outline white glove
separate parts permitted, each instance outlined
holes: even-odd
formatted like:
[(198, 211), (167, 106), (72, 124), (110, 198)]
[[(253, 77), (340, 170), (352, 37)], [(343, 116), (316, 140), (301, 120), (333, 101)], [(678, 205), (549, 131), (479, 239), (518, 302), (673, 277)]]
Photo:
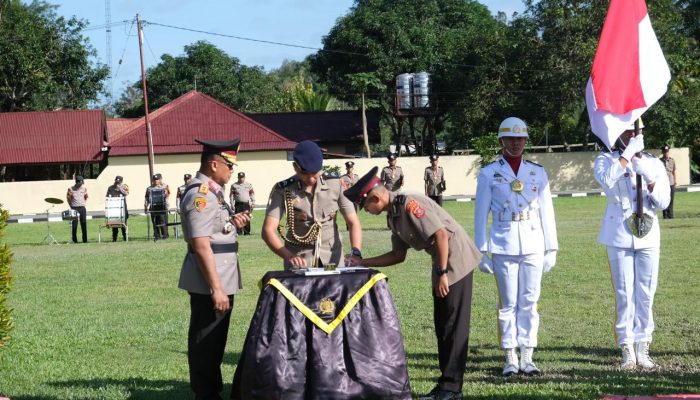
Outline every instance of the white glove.
[(492, 260), (489, 257), (487, 252), (482, 252), (482, 259), (478, 266), (480, 270), (481, 271), (485, 273), (492, 274), (494, 273), (493, 270)]
[(643, 136), (641, 133), (640, 135), (630, 138), (629, 142), (626, 147), (621, 156), (627, 160), (631, 161), (635, 154), (640, 152), (644, 149), (644, 145)]
[(632, 167), (636, 174), (641, 175), (644, 179), (647, 185), (653, 184), (655, 181), (655, 176), (652, 163), (650, 159), (641, 159), (637, 157), (632, 160)]
[(556, 262), (557, 250), (550, 250), (545, 252), (543, 263), (543, 273), (547, 273), (555, 266)]

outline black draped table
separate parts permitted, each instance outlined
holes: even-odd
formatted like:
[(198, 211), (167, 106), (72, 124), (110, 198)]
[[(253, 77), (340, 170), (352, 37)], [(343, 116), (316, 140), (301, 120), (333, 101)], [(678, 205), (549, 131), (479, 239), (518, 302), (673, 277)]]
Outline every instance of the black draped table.
[(368, 269), (332, 275), (306, 276), (284, 271), (267, 272), (261, 282), (262, 288), (234, 377), (231, 398), (237, 400), (260, 399), (411, 399), (405, 354), (399, 322), (385, 275), (374, 270)]

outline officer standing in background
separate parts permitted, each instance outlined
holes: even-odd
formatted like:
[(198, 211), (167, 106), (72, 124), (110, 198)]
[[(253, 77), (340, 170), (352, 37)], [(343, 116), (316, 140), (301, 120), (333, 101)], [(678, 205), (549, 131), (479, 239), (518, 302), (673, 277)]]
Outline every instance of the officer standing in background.
[(670, 201), (667, 207), (663, 211), (663, 219), (673, 219), (673, 210), (674, 196), (676, 184), (676, 164), (674, 159), (669, 156), (669, 151), (670, 149), (668, 145), (664, 145), (662, 149), (662, 155), (660, 159), (664, 165), (667, 173), (670, 186)]
[[(353, 204), (343, 195), (340, 180), (337, 176), (321, 176), (323, 157), (321, 150), (314, 142), (305, 139), (296, 146), (293, 153), (295, 175), (276, 184), (271, 191), (262, 230), (262, 238), (271, 250), (284, 260), (284, 269), (295, 269), (303, 267), (320, 267), (319, 262), (324, 265), (331, 264), (340, 265), (342, 254), (341, 238), (336, 218), (338, 211), (342, 214), (348, 227), (352, 253), (361, 255), (362, 233), (360, 223)], [(286, 224), (280, 225), (282, 217), (286, 219)], [(283, 241), (277, 235), (279, 231)]]
[[(538, 164), (522, 159), (528, 135), (527, 125), (518, 118), (511, 117), (504, 120), (499, 127), (498, 137), (503, 149), (497, 160), (481, 168), (477, 183), (475, 214), (475, 243), (484, 256), (479, 266), (481, 271), (495, 275), (500, 298), (498, 314), (501, 341), (500, 345), (505, 351), (505, 364), (502, 375), (509, 376), (521, 372), (527, 375), (535, 375), (541, 373), (531, 358), (537, 343), (539, 320), (537, 305), (540, 295), (542, 274), (547, 272), (555, 265), (558, 246), (554, 213), (548, 177), (544, 168)], [(492, 216), (490, 235), (487, 228), (489, 212)], [(520, 363), (515, 348), (520, 347)], [(489, 251), (492, 255), (492, 261), (488, 255)]]
[[(168, 229), (168, 207), (169, 209), (168, 199), (170, 194), (170, 190), (168, 185), (162, 182), (162, 175), (159, 173), (155, 173), (152, 178), (152, 185), (147, 188), (146, 190), (144, 207), (146, 212), (150, 212), (154, 233), (154, 240), (169, 238)], [(152, 196), (151, 191), (154, 189), (164, 189), (164, 204), (152, 204)], [(154, 206), (162, 208), (164, 210), (152, 210)]]
[(438, 165), (439, 156), (435, 154), (430, 156), (430, 166), (425, 169), (424, 175), (425, 187), (424, 185), (425, 195), (434, 200), (438, 204), (442, 206), (443, 202), (442, 193), (445, 189), (444, 171), (442, 167)]
[(397, 156), (393, 153), (386, 157), (388, 161), (388, 166), (384, 167), (381, 173), (381, 180), (386, 188), (392, 191), (396, 191), (400, 190), (404, 183), (404, 175), (401, 167), (396, 165), (397, 163)]
[[(246, 177), (244, 172), (239, 172), (237, 182), (232, 185), (230, 190), (229, 201), (234, 207), (234, 212), (239, 213), (245, 211), (251, 211), (255, 205), (255, 193), (251, 183), (246, 182)], [(250, 235), (250, 223), (243, 228), (243, 235)]]
[(242, 287), (238, 256), (237, 230), (249, 223), (249, 214), (243, 213), (234, 215), (225, 200), (223, 187), (230, 179), (241, 139), (225, 142), (195, 140), (204, 146), (199, 171), (183, 193), (181, 204), (182, 225), (187, 246), (187, 253), (183, 262), (178, 287), (189, 292), (191, 314), (188, 335), (188, 360), (190, 376), (190, 384), (196, 399), (221, 399), (220, 393), (223, 388), (221, 369), (227, 338), (234, 296)]
[[(84, 180), (82, 176), (76, 175), (75, 180), (75, 184), (67, 189), (67, 201), (70, 207), (78, 212), (80, 225), (82, 234), (82, 242), (87, 244), (86, 209), (86, 202), (88, 198), (87, 188), (84, 185)], [(71, 219), (71, 230), (73, 243), (78, 243), (77, 236), (77, 227), (78, 221), (75, 219)]]
[[(644, 145), (642, 131), (643, 125), (640, 118), (640, 134), (634, 137), (634, 124), (619, 136), (613, 151), (600, 153), (594, 161), (594, 177), (605, 192), (607, 205), (598, 239), (599, 243), (607, 246), (608, 260), (614, 288), (617, 317), (614, 330), (622, 355), (620, 366), (622, 370), (634, 369), (638, 365), (644, 369), (652, 369), (657, 366), (649, 356), (649, 349), (655, 325), (653, 318), (652, 308), (658, 281), (660, 249), (660, 230), (656, 211), (667, 207), (670, 202), (670, 187), (667, 174), (663, 164), (657, 157), (642, 152)], [(643, 216), (647, 229), (640, 231), (631, 228), (630, 223), (635, 223), (637, 207), (636, 175), (642, 175), (642, 194)]]
[(426, 251), (432, 258), (432, 284), (434, 324), (438, 347), (439, 364), (441, 375), (435, 388), (428, 394), (419, 398), (428, 400), (437, 399), (441, 400), (462, 399), (463, 378), (466, 367), (471, 308), (473, 272), (481, 257), (480, 252), (460, 225), (444, 210), (426, 196), (411, 193), (403, 194), (391, 192), (381, 184), (377, 174), (378, 168), (374, 167), (351, 188), (345, 191), (345, 196), (371, 214), (378, 215), (386, 211), (388, 225), (392, 233), (392, 250), (384, 254), (370, 258), (353, 255), (346, 256), (347, 264), (371, 267), (382, 267), (404, 262), (408, 248)]
[[(122, 176), (116, 176), (113, 185), (109, 186), (107, 190), (106, 197), (122, 197), (122, 205), (124, 209), (124, 222), (126, 225), (129, 215), (127, 206), (126, 197), (129, 193), (129, 189), (128, 185), (124, 184)], [(113, 226), (112, 231), (113, 242), (116, 242), (118, 234), (119, 228)], [(124, 241), (128, 240), (127, 239), (126, 232), (126, 227), (121, 227), (122, 236)]]
[(358, 181), (359, 177), (358, 175), (354, 173), (354, 161), (347, 161), (345, 164), (346, 169), (346, 173), (342, 175), (340, 179), (343, 190), (346, 190), (354, 185)]
[(191, 182), (192, 178), (191, 174), (188, 173), (183, 175), (184, 184), (178, 187), (176, 195), (176, 209), (179, 214), (180, 211), (180, 206), (182, 198), (184, 191)]

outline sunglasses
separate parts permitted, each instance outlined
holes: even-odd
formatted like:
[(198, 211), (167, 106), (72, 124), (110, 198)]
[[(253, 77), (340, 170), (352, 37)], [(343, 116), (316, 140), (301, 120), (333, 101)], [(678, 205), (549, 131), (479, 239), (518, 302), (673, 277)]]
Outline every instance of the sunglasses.
[(222, 159), (211, 160), (208, 162), (218, 162), (222, 163), (228, 167), (229, 171), (233, 171), (234, 164), (225, 160), (226, 159), (220, 158)]

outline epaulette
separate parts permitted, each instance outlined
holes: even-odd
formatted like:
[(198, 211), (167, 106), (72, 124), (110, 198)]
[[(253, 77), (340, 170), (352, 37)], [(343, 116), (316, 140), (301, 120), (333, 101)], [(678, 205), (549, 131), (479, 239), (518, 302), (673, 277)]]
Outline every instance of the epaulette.
[(394, 200), (394, 203), (398, 205), (401, 205), (405, 203), (406, 197), (405, 195), (399, 194), (398, 196), (397, 194)]
[(284, 188), (296, 182), (297, 180), (297, 178), (296, 177), (292, 177), (285, 180), (278, 182), (276, 185), (277, 188)]
[(529, 160), (523, 160), (527, 163), (540, 167), (544, 168), (543, 166), (539, 164)]
[(204, 184), (200, 182), (196, 183), (193, 183), (187, 186), (182, 192), (181, 197), (184, 198), (185, 194), (189, 192), (191, 190), (197, 188), (206, 187), (206, 184)]
[(499, 159), (487, 165), (495, 164), (494, 163), (498, 162), (501, 166), (505, 165), (505, 161), (503, 159)]

